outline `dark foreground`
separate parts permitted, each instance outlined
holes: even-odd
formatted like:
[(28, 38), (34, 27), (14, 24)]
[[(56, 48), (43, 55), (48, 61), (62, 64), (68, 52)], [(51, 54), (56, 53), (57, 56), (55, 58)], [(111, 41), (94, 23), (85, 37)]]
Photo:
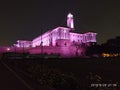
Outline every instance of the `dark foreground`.
[[(120, 58), (94, 58), (88, 59), (76, 58), (72, 58), (70, 59), (31, 59), (7, 60), (1, 60), (1, 62), (6, 64), (20, 76), (25, 82), (29, 86), (34, 90), (120, 90)], [(2, 64), (0, 64), (0, 68), (2, 72), (1, 80), (5, 80), (2, 77), (8, 77), (3, 75), (5, 74), (6, 76), (6, 74), (10, 76), (10, 77), (14, 77), (14, 75), (5, 73), (6, 69), (5, 71), (4, 68)], [(14, 83), (14, 79), (8, 80), (10, 79), (6, 78), (7, 80), (12, 81)], [(15, 80), (17, 83), (21, 82), (19, 80)], [(19, 83), (17, 87), (21, 87)], [(11, 84), (9, 81), (7, 85)], [(8, 73), (12, 73), (10, 72), (8, 71)], [(27, 88), (29, 87), (24, 86)]]
[(14, 73), (10, 71), (4, 64), (0, 62), (0, 90), (29, 90), (29, 86), (28, 88), (27, 85), (26, 85), (14, 74), (12, 74)]

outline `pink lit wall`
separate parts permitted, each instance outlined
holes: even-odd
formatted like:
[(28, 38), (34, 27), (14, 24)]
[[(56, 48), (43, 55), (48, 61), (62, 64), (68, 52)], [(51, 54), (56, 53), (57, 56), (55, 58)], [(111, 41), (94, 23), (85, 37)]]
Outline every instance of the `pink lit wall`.
[(10, 47), (8, 46), (1, 46), (0, 49), (0, 53), (3, 53), (11, 51)]
[(69, 39), (69, 28), (62, 27), (58, 27), (54, 29), (48, 32), (47, 32), (44, 34), (34, 39), (33, 38), (32, 44), (33, 42), (32, 46), (34, 47), (39, 46), (41, 46), (41, 42), (42, 42), (42, 46), (56, 46), (56, 40), (59, 39)]
[(92, 32), (84, 33), (85, 34), (72, 33), (70, 31), (70, 41), (73, 42), (77, 42), (81, 44), (82, 43), (92, 42), (96, 42), (96, 36), (97, 34)]
[(57, 40), (56, 41), (56, 46), (61, 47), (66, 47), (71, 46), (70, 40), (65, 39), (67, 40), (63, 39), (59, 39)]
[(19, 47), (31, 47), (32, 45), (32, 41), (22, 40), (18, 40), (16, 45), (15, 43), (14, 46)]
[(75, 42), (82, 43), (83, 41), (83, 34), (74, 33), (70, 33), (70, 39), (71, 43)]
[[(38, 54), (43, 53), (52, 54), (50, 53), (55, 54), (60, 54), (62, 58), (63, 57), (76, 57), (76, 47), (73, 46), (69, 47), (60, 47), (54, 46), (56, 47), (48, 46), (43, 46), (45, 47), (40, 46), (38, 47), (32, 48), (29, 50), (30, 54)], [(84, 48), (79, 48), (78, 51), (78, 56), (83, 56), (85, 52)]]
[(84, 34), (84, 41), (85, 43), (90, 42), (96, 42), (96, 37), (97, 33), (89, 32), (88, 32)]
[(27, 47), (22, 48), (24, 47), (19, 47), (7, 46), (1, 46), (0, 49), (0, 53), (15, 52), (19, 53), (23, 53), (30, 52), (28, 50), (31, 48)]

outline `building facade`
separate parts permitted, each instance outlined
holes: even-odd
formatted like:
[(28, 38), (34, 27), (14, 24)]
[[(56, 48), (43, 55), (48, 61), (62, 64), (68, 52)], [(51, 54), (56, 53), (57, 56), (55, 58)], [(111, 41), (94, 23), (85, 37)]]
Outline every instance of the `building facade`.
[[(45, 53), (49, 54), (51, 53), (55, 53), (59, 54), (64, 57), (78, 56), (82, 56), (85, 51), (85, 50), (84, 46), (89, 47), (91, 43), (96, 43), (96, 37), (97, 33), (92, 32), (82, 33), (84, 34), (79, 33), (75, 33), (74, 22), (73, 16), (70, 12), (67, 16), (67, 27), (61, 27), (61, 26), (49, 31), (37, 37), (31, 41), (23, 40), (18, 40), (16, 45), (15, 43), (14, 45), (16, 48), (18, 48), (16, 47), (23, 48), (21, 47), (27, 48), (29, 47), (30, 48), (28, 52), (32, 54)], [(41, 50), (41, 46), (42, 48), (44, 50)]]

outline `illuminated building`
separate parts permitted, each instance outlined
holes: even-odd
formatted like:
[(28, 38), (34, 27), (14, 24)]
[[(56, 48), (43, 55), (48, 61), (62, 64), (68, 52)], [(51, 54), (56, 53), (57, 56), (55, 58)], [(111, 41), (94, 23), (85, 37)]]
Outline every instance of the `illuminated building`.
[(14, 46), (19, 47), (32, 47), (32, 41), (22, 40), (18, 40), (16, 45), (15, 43)]
[(61, 26), (57, 27), (54, 29), (50, 30), (34, 39), (31, 41), (23, 40), (19, 40), (18, 39), (17, 44), (13, 44), (17, 47), (15, 48), (29, 48), (28, 52), (32, 54), (44, 53), (51, 54), (51, 53), (55, 54), (59, 54), (64, 57), (71, 57), (80, 56), (84, 55), (85, 50), (84, 46), (90, 46), (91, 43), (96, 43), (96, 37), (97, 33), (92, 32), (82, 33), (84, 34), (77, 33), (75, 32), (74, 23), (74, 19), (72, 14), (70, 12), (67, 16), (67, 27), (63, 27)]

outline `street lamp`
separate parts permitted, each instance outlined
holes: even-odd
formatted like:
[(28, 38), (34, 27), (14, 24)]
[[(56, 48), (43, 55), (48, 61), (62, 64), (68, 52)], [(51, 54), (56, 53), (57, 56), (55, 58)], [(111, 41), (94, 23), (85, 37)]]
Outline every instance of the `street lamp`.
[(16, 44), (13, 44), (14, 50), (15, 54), (16, 52)]
[(41, 27), (41, 54), (43, 57), (42, 53), (43, 55), (43, 43), (42, 38), (42, 34), (43, 32)]

